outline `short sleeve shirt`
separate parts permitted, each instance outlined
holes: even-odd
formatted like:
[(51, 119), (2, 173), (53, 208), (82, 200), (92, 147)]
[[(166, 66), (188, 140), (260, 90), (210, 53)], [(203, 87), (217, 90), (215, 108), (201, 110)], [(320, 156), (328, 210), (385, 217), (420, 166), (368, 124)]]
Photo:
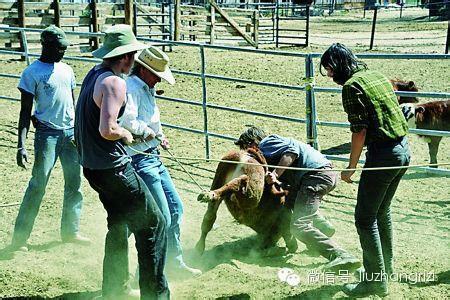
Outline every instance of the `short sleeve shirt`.
[[(331, 162), (321, 153), (309, 145), (291, 138), (279, 136), (280, 135), (269, 135), (260, 142), (259, 147), (260, 150), (263, 154), (269, 164), (277, 166), (282, 156), (287, 153), (292, 153), (298, 156), (292, 165), (292, 167), (307, 168), (313, 169), (322, 168), (327, 166), (331, 166)], [(302, 178), (308, 171), (307, 170), (299, 171), (286, 170), (283, 174), (282, 179), (295, 186), (299, 185)]]
[(34, 114), (38, 120), (53, 129), (69, 129), (74, 127), (74, 108), (72, 96), (72, 91), (76, 85), (75, 77), (72, 68), (68, 65), (62, 62), (52, 63), (46, 63), (36, 60), (29, 66), (22, 73), (18, 88), (33, 95), (34, 97), (34, 105), (35, 109)]

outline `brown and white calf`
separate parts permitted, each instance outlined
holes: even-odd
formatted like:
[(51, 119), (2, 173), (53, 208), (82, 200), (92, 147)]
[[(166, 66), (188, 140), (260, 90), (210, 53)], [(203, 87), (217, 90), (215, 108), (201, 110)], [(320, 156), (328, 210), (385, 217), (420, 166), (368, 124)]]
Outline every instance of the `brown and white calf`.
[[(198, 196), (199, 202), (208, 202), (208, 207), (203, 219), (201, 227), (201, 236), (196, 245), (197, 253), (204, 253), (206, 237), (215, 222), (219, 206), (223, 200), (232, 216), (241, 224), (248, 226), (257, 232), (261, 239), (260, 249), (271, 249), (282, 236), (289, 251), (294, 253), (297, 249), (297, 242), (290, 232), (291, 211), (284, 206), (285, 198), (288, 192), (278, 187), (265, 185), (265, 175), (268, 168), (261, 166), (267, 163), (261, 152), (251, 149), (245, 151), (231, 151), (221, 159), (229, 161), (242, 162), (242, 164), (220, 162), (217, 168), (210, 191), (202, 193)], [(243, 163), (252, 163), (253, 165)]]
[[(391, 79), (390, 81), (395, 91), (414, 92), (418, 92), (418, 89), (416, 85), (413, 81), (405, 81), (398, 79)], [(405, 96), (397, 96), (399, 105), (400, 104), (409, 103), (418, 103), (419, 101), (417, 97)]]
[[(403, 114), (408, 122), (410, 128), (424, 129), (429, 130), (450, 131), (450, 99), (445, 101), (435, 101), (422, 104), (405, 104), (401, 105)], [(442, 138), (441, 136), (422, 136), (428, 144), (429, 149), (430, 161), (431, 164), (437, 164), (437, 155), (440, 142)]]

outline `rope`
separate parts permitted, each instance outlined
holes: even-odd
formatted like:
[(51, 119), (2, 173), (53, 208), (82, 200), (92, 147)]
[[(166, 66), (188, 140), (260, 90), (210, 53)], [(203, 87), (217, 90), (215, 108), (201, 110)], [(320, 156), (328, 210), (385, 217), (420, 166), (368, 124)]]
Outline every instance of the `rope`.
[(169, 149), (163, 149), (166, 151), (170, 154), (172, 160), (175, 160), (183, 170), (184, 172), (188, 174), (188, 175), (191, 179), (199, 188), (202, 192), (207, 190), (202, 187), (194, 178), (190, 173), (189, 171), (185, 169), (183, 165), (173, 154)]
[(15, 203), (3, 204), (0, 204), (0, 206), (1, 208), (6, 207), (16, 206), (22, 204), (19, 202)]
[[(183, 170), (191, 179), (194, 183), (199, 188), (201, 192), (208, 191), (200, 185), (195, 179), (192, 175), (183, 165), (177, 158), (169, 149), (163, 149), (165, 148), (162, 149), (166, 151), (169, 153), (170, 157), (166, 157), (177, 162), (178, 164)], [(129, 148), (138, 153), (150, 156), (155, 156), (164, 157), (164, 156), (147, 153), (138, 150), (129, 145), (128, 146)], [(156, 135), (155, 139), (157, 139), (161, 144), (162, 142), (161, 137)], [(150, 147), (147, 142), (148, 141), (143, 140), (142, 141), (146, 146), (150, 148)]]
[[(147, 153), (138, 150), (128, 145), (131, 149), (137, 153), (150, 156), (158, 156), (164, 158), (175, 160), (181, 165), (182, 163), (178, 161), (181, 160), (202, 161), (209, 162), (221, 162), (233, 164), (243, 164), (248, 165), (261, 166), (271, 168), (276, 168), (289, 170), (300, 171), (322, 171), (325, 169), (311, 168), (290, 167), (286, 167), (275, 165), (263, 164), (246, 162), (225, 160), (221, 159), (207, 158), (185, 157), (179, 156), (177, 157), (173, 156), (159, 155)], [(404, 166), (379, 167), (367, 168), (333, 168), (326, 171), (333, 171), (337, 172), (346, 171), (369, 171), (390, 170), (423, 167), (446, 166), (450, 166), (450, 162), (444, 162), (446, 163), (426, 164), (419, 164)]]

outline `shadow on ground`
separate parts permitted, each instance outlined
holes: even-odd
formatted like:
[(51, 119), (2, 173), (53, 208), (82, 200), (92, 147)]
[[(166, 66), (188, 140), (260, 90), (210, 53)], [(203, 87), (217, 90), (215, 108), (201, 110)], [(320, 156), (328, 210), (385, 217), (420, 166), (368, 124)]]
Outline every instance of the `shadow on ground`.
[[(58, 240), (54, 240), (56, 241), (51, 241), (47, 243), (34, 245), (28, 245), (28, 251), (44, 251), (63, 245), (63, 243)], [(18, 252), (17, 250), (13, 250), (11, 249), (11, 245), (8, 245), (2, 249), (0, 249), (0, 260), (9, 260), (14, 258), (16, 252)]]
[(446, 178), (450, 178), (450, 175), (448, 174), (435, 174), (429, 173), (422, 171), (408, 171), (402, 178), (402, 180), (419, 180), (428, 178), (433, 177), (440, 178), (438, 177)]
[(101, 292), (100, 290), (98, 291), (88, 291), (72, 293), (68, 293), (62, 294), (58, 296), (52, 297), (13, 297), (3, 298), (1, 299), (8, 300), (25, 300), (46, 299), (54, 299), (75, 300), (80, 300), (93, 299), (99, 296), (101, 296)]
[(407, 282), (410, 287), (424, 287), (433, 286), (441, 284), (450, 284), (450, 270), (436, 274), (434, 277), (425, 278), (424, 282), (415, 283), (410, 281), (405, 282), (406, 284)]
[(283, 298), (284, 300), (303, 299), (310, 299), (314, 300), (319, 299), (332, 299), (336, 293), (340, 292), (341, 290), (341, 286), (339, 285), (324, 285), (326, 286), (317, 287), (319, 288), (304, 291), (296, 295), (294, 295)]
[(345, 143), (343, 144), (331, 147), (327, 149), (322, 149), (321, 152), (322, 154), (329, 155), (334, 155), (349, 154), (351, 151), (351, 143)]
[[(300, 268), (313, 269), (323, 265), (320, 263), (298, 266), (288, 262), (292, 255), (293, 254), (268, 256), (264, 255), (256, 246), (260, 243), (257, 236), (253, 235), (239, 240), (224, 243), (204, 252), (200, 258), (194, 249), (188, 250), (186, 254), (197, 261), (201, 262), (202, 269), (206, 270), (210, 270), (221, 264), (233, 264), (235, 260), (248, 264), (257, 265), (261, 267), (267, 267), (265, 266), (281, 268), (285, 267), (294, 268)], [(280, 252), (285, 252), (284, 248), (280, 246)], [(305, 255), (306, 253), (301, 252)]]

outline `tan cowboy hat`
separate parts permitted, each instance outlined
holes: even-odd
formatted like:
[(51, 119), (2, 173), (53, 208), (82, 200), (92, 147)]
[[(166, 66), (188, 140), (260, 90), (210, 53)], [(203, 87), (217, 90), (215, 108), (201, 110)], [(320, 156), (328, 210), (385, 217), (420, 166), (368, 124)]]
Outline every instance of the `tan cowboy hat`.
[(170, 84), (172, 85), (176, 82), (169, 67), (169, 57), (162, 51), (160, 49), (153, 46), (148, 47), (148, 48), (141, 51), (135, 60), (138, 63), (159, 77), (166, 80)]
[(119, 24), (111, 27), (105, 31), (105, 35), (102, 47), (92, 52), (92, 56), (99, 58), (109, 58), (121, 55), (127, 53), (141, 50), (147, 48), (148, 46), (142, 43), (138, 42), (132, 30), (131, 26), (123, 24)]

